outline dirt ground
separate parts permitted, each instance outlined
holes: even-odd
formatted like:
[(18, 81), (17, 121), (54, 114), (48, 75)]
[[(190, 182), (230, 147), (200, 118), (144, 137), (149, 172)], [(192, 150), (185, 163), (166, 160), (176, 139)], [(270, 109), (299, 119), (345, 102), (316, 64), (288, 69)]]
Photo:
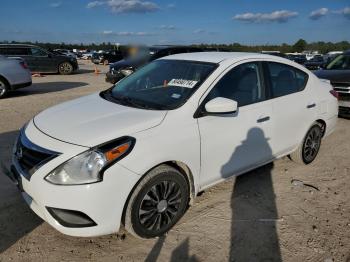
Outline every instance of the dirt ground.
[[(0, 170), (0, 261), (216, 261), (350, 261), (350, 120), (339, 119), (336, 131), (324, 140), (317, 160), (309, 166), (300, 166), (285, 158), (214, 187), (199, 196), (183, 218), (170, 232), (166, 237), (150, 240), (141, 240), (122, 232), (118, 234), (94, 238), (78, 238), (62, 235), (40, 219), (27, 207), (20, 194), (7, 177)], [(40, 111), (58, 103), (105, 89), (111, 85), (104, 82), (104, 74), (94, 75), (92, 63), (81, 62), (80, 71), (71, 76), (50, 75), (40, 78), (34, 78), (32, 87), (16, 91), (7, 98), (0, 101), (0, 162), (5, 165), (9, 164), (12, 145), (20, 127)], [(304, 184), (291, 182), (294, 179), (302, 180)], [(107, 67), (99, 65), (99, 69), (105, 72)]]

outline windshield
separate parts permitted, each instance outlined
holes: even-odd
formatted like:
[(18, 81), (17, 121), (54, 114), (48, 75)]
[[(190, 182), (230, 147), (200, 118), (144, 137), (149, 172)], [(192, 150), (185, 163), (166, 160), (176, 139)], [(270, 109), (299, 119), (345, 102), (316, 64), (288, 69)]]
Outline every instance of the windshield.
[(327, 69), (334, 69), (332, 70), (341, 69), (350, 69), (350, 56), (340, 55), (339, 55), (332, 61), (327, 65)]
[(184, 104), (188, 99), (216, 67), (216, 64), (190, 61), (170, 60), (157, 60), (138, 70), (118, 83), (112, 88), (102, 93), (103, 97), (108, 100), (134, 107), (156, 110), (169, 110), (177, 108)]

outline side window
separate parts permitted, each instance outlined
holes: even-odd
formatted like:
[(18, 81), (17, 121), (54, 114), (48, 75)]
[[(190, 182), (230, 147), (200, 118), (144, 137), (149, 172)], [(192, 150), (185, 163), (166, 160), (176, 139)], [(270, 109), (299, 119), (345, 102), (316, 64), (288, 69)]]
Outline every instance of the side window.
[(48, 55), (44, 50), (37, 48), (31, 48), (31, 52), (32, 56), (46, 56)]
[(164, 49), (166, 50), (161, 50), (157, 52), (152, 56), (152, 60), (154, 60), (162, 57), (170, 55), (169, 54), (169, 53), (168, 49)]
[(0, 48), (0, 55), (7, 55), (8, 53), (6, 48)]
[(302, 91), (305, 87), (308, 79), (308, 75), (304, 72), (298, 69), (291, 66), (279, 63), (273, 62), (267, 62), (268, 71), (268, 75), (270, 79), (270, 83), (271, 87), (272, 97), (278, 97)]
[(169, 50), (169, 55), (175, 54), (186, 53), (187, 51), (186, 49), (182, 48), (174, 48)]
[(29, 51), (28, 48), (15, 47), (11, 48), (11, 47), (7, 49), (7, 55), (16, 56), (16, 55), (20, 56), (29, 55)]
[(266, 98), (265, 90), (262, 83), (262, 80), (259, 73), (259, 63), (252, 62), (254, 63), (248, 63), (242, 64), (234, 68), (223, 76), (216, 85), (210, 92), (207, 98), (206, 97), (207, 101), (217, 97), (221, 97), (228, 98), (234, 100), (238, 103), (238, 106), (243, 106), (259, 102), (265, 100)]
[(340, 55), (334, 59), (327, 67), (327, 69), (335, 70), (339, 70), (350, 69), (350, 56)]

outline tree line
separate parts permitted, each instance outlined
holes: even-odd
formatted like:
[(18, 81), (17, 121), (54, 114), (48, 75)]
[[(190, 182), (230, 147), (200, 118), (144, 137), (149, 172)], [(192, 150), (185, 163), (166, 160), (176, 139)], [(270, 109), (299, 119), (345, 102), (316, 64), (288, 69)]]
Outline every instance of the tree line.
[[(223, 44), (199, 44), (194, 46), (203, 47), (209, 47), (221, 49), (229, 51), (246, 52), (276, 51), (279, 51), (283, 53), (301, 52), (307, 50), (316, 50), (323, 54), (327, 53), (331, 51), (344, 51), (350, 49), (350, 42), (346, 41), (336, 42), (325, 42), (321, 41), (309, 43), (303, 39), (299, 39), (298, 41), (293, 44), (289, 44), (285, 43), (278, 45), (243, 45), (239, 43)], [(109, 50), (117, 48), (115, 44), (109, 42), (105, 43), (105, 42), (97, 44), (93, 43), (89, 44), (80, 43), (82, 44), (57, 43), (29, 42), (2, 41), (1, 43), (26, 44), (31, 44), (39, 46), (43, 48), (51, 50), (56, 49), (70, 49), (103, 50)], [(118, 48), (124, 49), (128, 46), (123, 45)]]

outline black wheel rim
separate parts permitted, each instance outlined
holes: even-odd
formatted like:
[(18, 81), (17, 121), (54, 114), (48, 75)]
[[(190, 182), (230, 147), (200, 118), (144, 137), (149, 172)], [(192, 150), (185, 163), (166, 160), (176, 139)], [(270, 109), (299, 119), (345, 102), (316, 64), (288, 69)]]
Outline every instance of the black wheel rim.
[(321, 133), (319, 129), (315, 128), (313, 128), (308, 134), (305, 140), (303, 152), (303, 156), (305, 161), (308, 162), (310, 162), (314, 160), (319, 150), (321, 141)]
[(151, 231), (159, 231), (167, 227), (172, 222), (179, 212), (182, 203), (181, 194), (181, 188), (176, 182), (172, 181), (163, 181), (159, 183), (154, 185), (153, 185), (149, 191), (145, 194), (141, 202), (139, 210), (139, 222), (146, 230)]

